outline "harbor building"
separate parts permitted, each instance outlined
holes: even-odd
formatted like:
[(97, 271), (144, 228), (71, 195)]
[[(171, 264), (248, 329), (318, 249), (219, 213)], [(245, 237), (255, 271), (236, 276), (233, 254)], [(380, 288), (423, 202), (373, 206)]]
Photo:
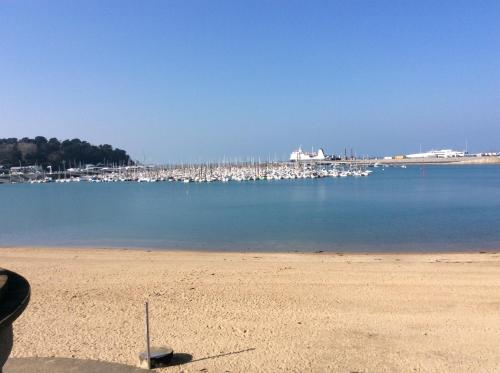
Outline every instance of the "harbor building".
[(464, 157), (466, 153), (462, 151), (457, 151), (450, 149), (444, 149), (440, 150), (432, 150), (427, 152), (421, 153), (410, 154), (406, 155), (406, 158), (411, 158), (409, 159), (416, 158), (447, 158)]
[(20, 175), (28, 173), (41, 173), (42, 171), (42, 167), (38, 165), (28, 165), (30, 166), (25, 166), (11, 167), (9, 172), (13, 175)]

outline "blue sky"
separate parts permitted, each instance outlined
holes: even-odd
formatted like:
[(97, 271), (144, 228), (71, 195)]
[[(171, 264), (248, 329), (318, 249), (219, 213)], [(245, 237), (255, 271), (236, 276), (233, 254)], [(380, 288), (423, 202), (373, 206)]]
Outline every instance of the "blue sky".
[(500, 149), (500, 1), (217, 1), (34, 1), (0, 1), (0, 137), (46, 136), (64, 138), (78, 137), (96, 143), (109, 143), (128, 150), (135, 159), (151, 162), (195, 161), (201, 159), (217, 160), (223, 157), (284, 157), (299, 144), (308, 149), (321, 146), (329, 153), (353, 147), (357, 154), (383, 155), (418, 151), (420, 144), (423, 148), (444, 147), (464, 148), (466, 138), (472, 151)]

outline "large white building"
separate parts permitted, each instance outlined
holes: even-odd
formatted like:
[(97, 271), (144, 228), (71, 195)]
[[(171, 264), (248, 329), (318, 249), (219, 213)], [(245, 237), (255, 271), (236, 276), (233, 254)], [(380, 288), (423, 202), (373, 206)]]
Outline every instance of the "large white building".
[(290, 161), (318, 161), (325, 160), (326, 156), (323, 149), (319, 148), (318, 152), (304, 152), (299, 146), (299, 149), (292, 152), (290, 156)]
[(406, 155), (406, 158), (444, 158), (463, 157), (465, 156), (465, 152), (460, 151), (456, 151), (449, 149), (444, 149), (440, 150), (432, 150), (427, 152), (421, 153), (410, 154)]
[(24, 166), (12, 167), (11, 166), (10, 171), (12, 175), (20, 175), (30, 173), (38, 173), (42, 172), (42, 167), (38, 165), (31, 165), (29, 166)]

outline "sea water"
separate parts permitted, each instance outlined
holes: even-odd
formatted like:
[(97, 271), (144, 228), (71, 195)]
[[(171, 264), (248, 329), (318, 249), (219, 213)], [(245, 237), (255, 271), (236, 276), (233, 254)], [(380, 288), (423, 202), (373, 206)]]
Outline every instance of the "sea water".
[(500, 249), (500, 166), (455, 166), (413, 166), (406, 168), (378, 168), (368, 177), (325, 178), (319, 179), (188, 184), (175, 182), (141, 183), (126, 182), (110, 183), (65, 183), (0, 185), (0, 246), (115, 247), (170, 249), (282, 251), (433, 251)]

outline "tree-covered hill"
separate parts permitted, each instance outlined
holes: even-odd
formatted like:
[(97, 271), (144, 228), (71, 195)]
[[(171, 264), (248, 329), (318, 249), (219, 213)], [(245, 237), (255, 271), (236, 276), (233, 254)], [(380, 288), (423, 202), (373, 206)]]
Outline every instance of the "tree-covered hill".
[(17, 166), (38, 165), (45, 167), (50, 166), (54, 168), (61, 168), (78, 167), (85, 164), (124, 165), (133, 163), (126, 151), (113, 147), (107, 144), (97, 146), (78, 139), (60, 141), (56, 138), (52, 138), (48, 140), (42, 136), (38, 136), (33, 139), (29, 138), (24, 138), (20, 139), (14, 138), (0, 138), (0, 166), (7, 167)]

